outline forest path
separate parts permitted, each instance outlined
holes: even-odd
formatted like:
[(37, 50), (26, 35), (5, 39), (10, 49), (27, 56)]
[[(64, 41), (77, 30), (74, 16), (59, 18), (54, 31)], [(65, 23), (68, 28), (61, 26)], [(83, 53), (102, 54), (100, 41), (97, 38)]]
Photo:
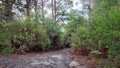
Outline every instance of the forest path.
[(41, 53), (32, 53), (24, 55), (18, 55), (14, 54), (6, 57), (4, 56), (0, 56), (0, 68), (86, 68), (86, 66), (84, 65), (80, 66), (80, 64), (73, 59), (70, 53), (70, 49), (62, 49), (64, 50), (59, 50), (47, 52)]

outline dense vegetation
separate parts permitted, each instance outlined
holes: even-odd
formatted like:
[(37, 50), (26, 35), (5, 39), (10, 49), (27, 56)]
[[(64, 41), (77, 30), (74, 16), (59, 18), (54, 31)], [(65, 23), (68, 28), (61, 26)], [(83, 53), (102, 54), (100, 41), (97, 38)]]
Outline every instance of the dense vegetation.
[[(7, 22), (5, 19), (1, 19), (0, 24), (0, 53), (3, 54), (20, 53), (24, 54), (27, 52), (46, 51), (54, 49), (58, 49), (71, 46), (70, 47), (74, 50), (75, 53), (80, 55), (89, 56), (94, 53), (94, 57), (107, 59), (109, 59), (105, 61), (101, 60), (97, 63), (99, 63), (99, 66), (103, 66), (105, 68), (111, 68), (120, 67), (120, 23), (120, 5), (119, 0), (103, 0), (101, 1), (99, 0), (94, 2), (96, 2), (95, 6), (96, 5), (89, 13), (89, 18), (87, 19), (78, 14), (74, 12), (69, 13), (69, 22), (65, 25), (61, 25), (58, 23), (57, 22), (55, 17), (54, 14), (52, 20), (47, 18), (42, 19), (42, 23), (38, 23), (38, 21), (34, 20), (28, 20), (29, 18), (29, 14), (25, 21), (23, 20), (19, 20), (9, 21), (12, 23), (8, 23), (8, 19)], [(62, 30), (63, 26), (65, 30), (65, 31)], [(111, 64), (113, 65), (109, 65), (109, 63)]]
[[(109, 1), (105, 0), (106, 1), (100, 1), (99, 5), (96, 7), (94, 9), (90, 14), (90, 16), (89, 20), (85, 20), (84, 18), (80, 17), (79, 16), (75, 18), (73, 14), (72, 18), (73, 16), (74, 18), (71, 19), (70, 24), (69, 22), (66, 28), (68, 29), (68, 33), (71, 33), (71, 45), (77, 54), (84, 55), (90, 55), (90, 53), (94, 53), (99, 56), (96, 57), (103, 58), (108, 58), (113, 60), (111, 61), (102, 61), (99, 63), (104, 65), (102, 66), (105, 68), (115, 68), (115, 66), (119, 65), (120, 57), (120, 26), (120, 13), (119, 15), (120, 9), (120, 5), (117, 0), (113, 0)], [(111, 62), (114, 61), (114, 63)], [(111, 64), (113, 65), (108, 65)]]
[(1, 30), (0, 28), (1, 33), (0, 35), (1, 41), (0, 52), (3, 54), (7, 54), (15, 52), (20, 53), (26, 54), (24, 53), (26, 52), (41, 51), (45, 51), (51, 49), (56, 49), (61, 48), (63, 47), (62, 42), (62, 37), (61, 33), (62, 33), (60, 29), (57, 28), (60, 28), (59, 25), (54, 26), (52, 25), (48, 25), (53, 27), (47, 28), (46, 29), (47, 25), (45, 26), (39, 24), (34, 22), (28, 22), (30, 23), (24, 22), (22, 22), (18, 21), (20, 22), (6, 24), (2, 22), (1, 25)]

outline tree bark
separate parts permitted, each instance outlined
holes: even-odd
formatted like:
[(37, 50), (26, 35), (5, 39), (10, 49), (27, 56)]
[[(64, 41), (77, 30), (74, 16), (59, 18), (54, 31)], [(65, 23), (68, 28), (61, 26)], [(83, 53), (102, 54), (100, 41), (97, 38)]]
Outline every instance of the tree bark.
[(3, 2), (5, 9), (4, 7), (5, 12), (4, 10), (5, 18), (5, 19), (7, 23), (12, 21), (13, 18), (12, 7), (15, 2), (15, 0), (7, 0), (3, 1)]
[(31, 0), (26, 0), (27, 4), (26, 2), (26, 6), (27, 16), (27, 21), (30, 21), (30, 6)]
[(53, 4), (53, 0), (51, 0), (51, 3), (52, 7), (51, 5), (52, 11), (52, 21), (54, 24), (54, 16), (53, 12), (54, 14)]
[(52, 6), (52, 22), (55, 23), (56, 23), (56, 0), (51, 0)]
[(38, 0), (35, 0), (34, 4), (35, 8), (35, 22), (38, 23), (38, 19), (37, 12), (37, 4)]
[(44, 26), (44, 1), (42, 0), (42, 20)]
[(54, 23), (56, 23), (56, 0), (54, 0)]

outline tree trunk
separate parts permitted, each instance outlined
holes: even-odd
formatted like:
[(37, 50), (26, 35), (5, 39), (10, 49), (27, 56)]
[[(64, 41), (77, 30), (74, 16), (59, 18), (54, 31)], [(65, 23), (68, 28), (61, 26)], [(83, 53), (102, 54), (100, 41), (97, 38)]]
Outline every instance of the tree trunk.
[(55, 23), (56, 23), (56, 0), (51, 0), (52, 6), (52, 22)]
[(35, 22), (38, 23), (38, 19), (37, 12), (37, 4), (38, 0), (35, 0), (34, 7), (35, 5)]
[(7, 23), (11, 21), (12, 21), (13, 18), (12, 7), (15, 2), (15, 0), (6, 0), (4, 1), (3, 1), (5, 9), (4, 8), (5, 12), (4, 10), (5, 18), (5, 19)]
[(90, 0), (89, 0), (88, 9), (89, 12), (88, 13), (89, 16), (91, 12), (91, 4)]
[(31, 0), (26, 0), (27, 4), (26, 2), (26, 6), (27, 16), (27, 21), (31, 22), (30, 21), (30, 6)]
[(51, 0), (52, 7), (51, 5), (52, 9), (52, 21), (54, 24), (54, 13), (53, 4), (53, 0)]
[(42, 16), (43, 26), (44, 24), (44, 1), (42, 0)]
[(54, 23), (56, 23), (56, 0), (54, 0)]

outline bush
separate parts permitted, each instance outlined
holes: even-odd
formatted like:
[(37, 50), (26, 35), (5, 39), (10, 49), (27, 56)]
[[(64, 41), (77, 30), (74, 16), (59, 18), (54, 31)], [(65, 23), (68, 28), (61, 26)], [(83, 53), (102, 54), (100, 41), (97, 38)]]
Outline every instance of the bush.
[(80, 26), (75, 33), (72, 34), (72, 39), (71, 37), (72, 41), (72, 47), (75, 47), (75, 51), (77, 49), (79, 53), (78, 54), (84, 55), (88, 55), (91, 49), (92, 51), (92, 48), (91, 48), (93, 45), (93, 41), (92, 41), (90, 33), (88, 27), (86, 26), (86, 22), (82, 23), (84, 24), (80, 24)]
[(115, 57), (119, 56), (120, 51), (119, 47), (120, 49), (119, 43), (120, 45), (119, 39), (120, 41), (120, 25), (119, 24), (120, 20), (119, 17), (120, 19), (119, 10), (120, 12), (119, 8), (118, 10), (117, 7), (112, 7), (111, 10), (107, 11), (109, 12), (105, 14), (108, 16), (106, 17), (100, 15), (94, 18), (96, 23), (94, 24), (96, 24), (94, 32), (94, 35), (95, 37), (98, 41), (99, 46), (101, 46), (107, 48), (108, 48), (107, 54), (108, 52), (108, 57)]
[(71, 40), (70, 39), (71, 44), (70, 42), (72, 49), (73, 47), (74, 51), (78, 53), (78, 54), (82, 54), (83, 55), (84, 54), (85, 56), (85, 52), (88, 56), (90, 48), (92, 45), (91, 36), (90, 38), (90, 34), (89, 31), (90, 33), (87, 21), (82, 17), (80, 16), (75, 17), (77, 18), (71, 18), (71, 20), (66, 27), (67, 28), (66, 31), (67, 29), (67, 34), (71, 36), (70, 38)]
[[(44, 27), (43, 29), (43, 26), (33, 22), (34, 23), (22, 23), (24, 24), (18, 23), (13, 24), (15, 25), (9, 26), (14, 28), (10, 31), (14, 30), (13, 41), (14, 46), (13, 47), (15, 46), (17, 48), (18, 47), (19, 49), (22, 45), (23, 50), (32, 51), (33, 51), (48, 50), (50, 47), (50, 40), (47, 35), (47, 33), (45, 29)], [(21, 24), (22, 27), (20, 27)], [(16, 30), (17, 28), (17, 32)]]
[(117, 68), (113, 62), (106, 60), (99, 60), (98, 65), (99, 63), (98, 67), (101, 68)]
[(61, 26), (57, 23), (52, 23), (52, 21), (48, 19), (45, 20), (45, 25), (47, 32), (48, 35), (50, 39), (51, 43), (51, 48), (54, 49), (59, 49), (64, 47), (63, 42), (64, 34), (61, 29)]
[(7, 53), (11, 52), (15, 51), (13, 52), (18, 52), (22, 53), (36, 51), (42, 51), (49, 50), (51, 46), (50, 45), (51, 42), (50, 41), (49, 37), (48, 37), (46, 29), (43, 27), (44, 26), (33, 22), (29, 23), (19, 22), (15, 22), (17, 23), (12, 23), (8, 24), (2, 23), (5, 25), (1, 25), (1, 29), (0, 32), (1, 30), (0, 39), (0, 43), (1, 41), (0, 48), (0, 52), (3, 53)]
[(7, 23), (9, 24), (1, 22), (0, 29), (1, 27), (0, 32), (1, 32), (0, 37), (0, 52), (3, 53), (11, 52), (12, 54), (12, 52), (17, 53), (23, 53), (23, 54), (27, 52), (40, 51), (45, 51), (51, 49), (57, 49), (62, 48), (64, 47), (63, 42), (64, 35), (62, 31), (61, 32), (61, 27), (60, 25), (56, 23), (56, 24), (51, 23), (53, 22), (47, 21), (48, 20), (50, 19), (47, 19), (45, 23), (44, 25), (39, 24), (32, 21), (28, 23), (26, 22), (28, 21), (24, 22), (17, 20), (17, 22), (11, 23)]
[(13, 53), (13, 50), (10, 45), (4, 45), (1, 50), (2, 50), (1, 53), (1, 54), (8, 55)]
[(5, 54), (10, 54), (14, 51), (13, 50), (11, 47), (11, 38), (12, 34), (9, 32), (9, 28), (6, 28), (6, 27), (5, 23), (1, 22), (0, 23), (0, 53)]
[[(102, 51), (102, 55), (106, 55), (107, 58), (112, 59), (116, 59), (114, 60), (115, 62), (120, 61), (120, 41), (119, 43), (120, 39), (120, 13), (119, 15), (120, 10), (119, 3), (118, 5), (117, 0), (113, 0), (109, 1), (105, 0), (107, 1), (101, 1), (100, 5), (92, 12), (92, 14), (95, 15), (91, 17), (92, 21), (93, 25), (94, 24), (93, 28), (94, 26), (93, 34), (96, 41), (97, 39), (98, 46), (98, 50), (101, 51)], [(114, 65), (116, 64), (118, 67), (119, 63), (111, 63)], [(106, 64), (105, 66), (107, 66)], [(107, 67), (109, 68), (109, 66)], [(105, 50), (102, 50), (103, 49)]]

